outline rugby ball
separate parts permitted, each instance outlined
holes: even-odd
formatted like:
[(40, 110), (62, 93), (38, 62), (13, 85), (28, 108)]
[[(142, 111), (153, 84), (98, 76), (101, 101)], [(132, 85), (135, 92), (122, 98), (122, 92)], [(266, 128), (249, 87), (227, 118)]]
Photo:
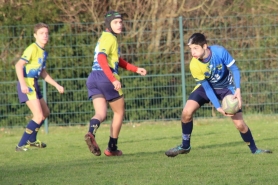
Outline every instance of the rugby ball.
[(239, 110), (239, 102), (237, 98), (233, 98), (235, 97), (232, 95), (228, 95), (223, 98), (221, 106), (224, 111), (228, 114), (234, 114), (238, 112)]

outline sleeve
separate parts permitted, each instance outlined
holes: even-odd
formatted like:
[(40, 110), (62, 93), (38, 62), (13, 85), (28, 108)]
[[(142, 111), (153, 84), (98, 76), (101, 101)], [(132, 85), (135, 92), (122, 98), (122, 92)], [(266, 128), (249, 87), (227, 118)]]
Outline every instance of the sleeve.
[(135, 72), (137, 71), (138, 67), (135, 66), (129, 63), (120, 57), (119, 60), (119, 65), (120, 67), (130, 71)]
[(33, 48), (31, 44), (30, 46), (25, 49), (21, 57), (22, 60), (26, 61), (27, 64), (30, 60), (31, 60), (33, 51)]
[(238, 88), (240, 88), (240, 72), (236, 64), (234, 63), (233, 65), (229, 67), (230, 72), (231, 71), (234, 78), (235, 87)]
[(201, 83), (201, 84), (203, 87), (205, 91), (207, 96), (212, 103), (216, 109), (220, 107), (221, 107), (217, 97), (216, 96), (208, 81), (207, 80), (203, 80)]
[(231, 67), (235, 62), (234, 58), (233, 58), (229, 52), (223, 47), (222, 48), (222, 58), (224, 62), (224, 63), (227, 67)]
[(111, 70), (110, 71), (110, 67), (109, 67), (106, 55), (102, 53), (100, 53), (99, 55), (98, 53), (97, 59), (100, 66), (109, 80), (109, 81), (113, 82), (117, 80), (114, 76)]

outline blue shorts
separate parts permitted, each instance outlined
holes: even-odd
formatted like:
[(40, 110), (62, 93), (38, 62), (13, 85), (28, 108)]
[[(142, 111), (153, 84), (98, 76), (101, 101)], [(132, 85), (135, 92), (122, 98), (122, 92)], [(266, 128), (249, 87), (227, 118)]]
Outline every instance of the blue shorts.
[[(197, 89), (196, 89), (190, 94), (188, 99), (196, 101), (200, 106), (200, 107), (204, 105), (205, 103), (209, 103), (210, 101), (205, 92), (205, 91), (201, 84)], [(234, 94), (234, 90), (232, 86), (231, 88), (215, 89), (213, 89), (215, 94), (218, 99), (222, 101), (225, 96), (230, 94)]]
[(123, 94), (122, 89), (121, 89), (118, 91), (115, 90), (113, 85), (106, 76), (103, 71), (92, 71), (87, 79), (86, 84), (88, 92), (88, 98), (91, 99), (92, 99), (93, 96), (98, 95), (103, 95), (104, 98), (108, 101), (112, 101), (119, 98), (124, 95)]
[(20, 103), (24, 103), (29, 100), (38, 99), (40, 99), (44, 97), (42, 96), (38, 82), (39, 81), (35, 78), (25, 78), (26, 85), (27, 85), (29, 89), (29, 93), (28, 94), (24, 94), (21, 90), (20, 84), (21, 83), (17, 82), (17, 88), (18, 96)]

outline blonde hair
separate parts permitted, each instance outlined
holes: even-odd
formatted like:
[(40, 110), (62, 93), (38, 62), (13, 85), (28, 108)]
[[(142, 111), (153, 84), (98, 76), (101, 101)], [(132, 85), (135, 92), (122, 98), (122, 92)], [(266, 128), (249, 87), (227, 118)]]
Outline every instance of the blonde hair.
[(34, 34), (41, 28), (45, 28), (49, 29), (49, 26), (47, 24), (43, 23), (39, 23), (35, 25), (34, 28)]

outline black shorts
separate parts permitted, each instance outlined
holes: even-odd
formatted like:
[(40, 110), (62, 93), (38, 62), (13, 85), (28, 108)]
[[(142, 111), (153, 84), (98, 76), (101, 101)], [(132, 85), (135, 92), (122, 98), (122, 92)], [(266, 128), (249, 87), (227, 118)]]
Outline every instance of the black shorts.
[[(206, 93), (201, 84), (199, 87), (192, 92), (189, 96), (188, 100), (192, 100), (197, 101), (201, 108), (205, 103), (209, 103), (210, 101), (206, 94)], [(216, 96), (221, 102), (222, 100), (225, 96), (230, 94), (234, 94), (234, 92), (235, 92), (233, 87), (229, 88), (217, 89), (213, 89)]]

